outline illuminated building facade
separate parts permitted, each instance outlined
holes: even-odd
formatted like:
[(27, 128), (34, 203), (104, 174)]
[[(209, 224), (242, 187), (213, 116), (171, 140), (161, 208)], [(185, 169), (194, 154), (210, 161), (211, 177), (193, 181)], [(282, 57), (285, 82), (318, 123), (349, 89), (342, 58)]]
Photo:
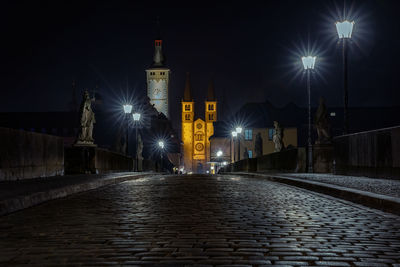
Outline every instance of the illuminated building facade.
[(169, 119), (169, 106), (168, 95), (169, 81), (170, 69), (165, 66), (165, 62), (164, 57), (162, 50), (162, 40), (159, 38), (155, 40), (155, 48), (152, 66), (146, 70), (147, 90), (147, 95), (150, 99), (150, 103), (153, 104), (157, 111), (163, 113)]
[(217, 119), (217, 102), (215, 98), (213, 83), (211, 81), (208, 90), (207, 98), (205, 102), (205, 120), (198, 118), (195, 121), (194, 105), (195, 103), (192, 97), (191, 92), (190, 80), (189, 73), (187, 73), (183, 99), (182, 102), (182, 127), (183, 157), (184, 171), (189, 172), (203, 173), (210, 170), (210, 143), (209, 139), (214, 133), (214, 128), (213, 124)]

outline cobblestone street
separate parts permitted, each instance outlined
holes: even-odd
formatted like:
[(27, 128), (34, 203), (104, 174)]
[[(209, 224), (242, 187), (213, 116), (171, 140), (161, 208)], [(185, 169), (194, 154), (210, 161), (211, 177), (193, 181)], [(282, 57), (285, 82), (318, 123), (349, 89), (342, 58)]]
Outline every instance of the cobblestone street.
[(30, 266), (61, 265), (155, 265), (181, 266), (194, 264), (207, 266), (218, 265), (263, 266), (400, 266), (400, 216), (374, 210), (348, 202), (297, 188), (256, 178), (242, 178), (238, 176), (193, 176), (161, 176), (137, 179), (56, 200), (6, 216), (0, 217), (0, 266), (9, 266), (25, 264)]

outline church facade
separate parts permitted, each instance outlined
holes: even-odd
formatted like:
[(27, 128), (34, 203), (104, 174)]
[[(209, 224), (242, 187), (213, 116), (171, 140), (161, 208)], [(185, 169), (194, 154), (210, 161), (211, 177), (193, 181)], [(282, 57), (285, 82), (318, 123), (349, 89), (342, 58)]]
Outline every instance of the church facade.
[(162, 48), (162, 42), (161, 38), (155, 39), (155, 48), (153, 60), (153, 63), (150, 68), (146, 69), (147, 95), (150, 99), (150, 103), (153, 104), (157, 111), (163, 113), (169, 119), (169, 104), (168, 97), (169, 81), (170, 69), (165, 66), (165, 62), (163, 53)]
[(182, 131), (181, 136), (183, 144), (183, 159), (184, 171), (188, 173), (193, 172), (199, 173), (212, 172), (213, 165), (210, 161), (210, 142), (209, 138), (214, 134), (214, 127), (213, 123), (217, 120), (217, 102), (215, 98), (213, 84), (211, 81), (208, 89), (207, 98), (205, 101), (205, 119), (197, 118), (195, 116), (194, 108), (195, 103), (192, 97), (189, 72), (187, 74), (183, 98), (182, 101), (182, 123), (181, 127)]

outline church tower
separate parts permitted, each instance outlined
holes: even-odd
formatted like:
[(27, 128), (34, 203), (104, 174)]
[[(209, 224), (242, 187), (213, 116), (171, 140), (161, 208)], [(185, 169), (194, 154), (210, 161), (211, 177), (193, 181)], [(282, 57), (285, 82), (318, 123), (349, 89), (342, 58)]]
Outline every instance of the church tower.
[(182, 102), (182, 131), (181, 136), (183, 144), (183, 155), (184, 167), (187, 173), (193, 171), (192, 161), (193, 157), (193, 132), (194, 110), (194, 102), (191, 93), (190, 77), (189, 73), (187, 73), (183, 99)]
[(162, 112), (169, 119), (169, 103), (168, 98), (169, 78), (170, 70), (165, 65), (165, 61), (162, 49), (162, 39), (158, 37), (155, 41), (155, 47), (152, 66), (146, 70), (147, 86), (147, 95), (150, 99), (150, 103), (154, 105), (158, 112)]
[(207, 97), (205, 103), (205, 110), (206, 132), (206, 139), (205, 137), (206, 145), (206, 158), (207, 162), (210, 162), (210, 142), (209, 138), (214, 134), (214, 129), (213, 124), (217, 119), (217, 102), (215, 96), (214, 85), (212, 80), (211, 79), (208, 88)]

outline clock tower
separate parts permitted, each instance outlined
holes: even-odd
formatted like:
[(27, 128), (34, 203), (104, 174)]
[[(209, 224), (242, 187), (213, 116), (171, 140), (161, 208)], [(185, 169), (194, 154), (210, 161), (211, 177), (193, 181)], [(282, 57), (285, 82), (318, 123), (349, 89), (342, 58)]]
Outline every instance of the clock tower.
[(150, 103), (153, 104), (157, 111), (163, 113), (169, 119), (169, 104), (168, 97), (169, 79), (170, 69), (165, 66), (165, 61), (162, 49), (162, 42), (161, 38), (155, 39), (155, 48), (152, 66), (146, 70), (147, 90), (147, 94), (150, 100)]

